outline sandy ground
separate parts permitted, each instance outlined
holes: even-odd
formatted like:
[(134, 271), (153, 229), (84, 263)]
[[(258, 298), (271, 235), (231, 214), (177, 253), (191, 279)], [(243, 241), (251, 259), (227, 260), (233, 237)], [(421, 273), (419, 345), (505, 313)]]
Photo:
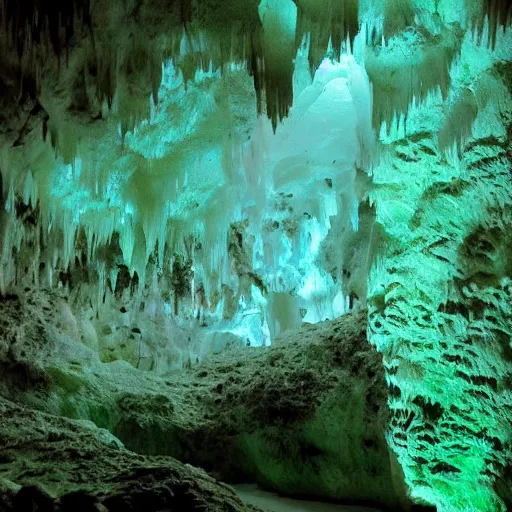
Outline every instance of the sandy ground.
[(244, 503), (256, 506), (261, 508), (266, 512), (381, 512), (377, 509), (364, 507), (345, 506), (329, 504), (318, 502), (302, 501), (279, 497), (275, 494), (258, 490), (256, 485), (239, 485), (234, 487), (238, 495)]

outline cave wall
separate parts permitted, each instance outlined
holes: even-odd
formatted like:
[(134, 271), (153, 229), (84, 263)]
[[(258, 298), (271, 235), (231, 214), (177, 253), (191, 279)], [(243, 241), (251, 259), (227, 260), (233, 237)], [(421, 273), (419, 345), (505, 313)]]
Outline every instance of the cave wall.
[[(511, 204), (511, 145), (512, 98), (510, 94), (510, 65), (500, 63), (500, 52), (510, 52), (510, 40), (499, 34), (494, 54), (466, 38), (453, 81), (460, 89), (452, 91), (451, 107), (443, 106), (433, 98), (428, 108), (419, 108), (408, 117), (406, 131), (396, 132), (387, 139), (388, 160), (374, 170), (374, 196), (378, 221), (383, 227), (387, 241), (371, 272), (369, 283), (369, 338), (383, 355), (390, 391), (389, 402), (392, 413), (389, 442), (398, 455), (413, 496), (435, 504), (439, 510), (470, 510), (493, 511), (510, 509), (510, 482), (512, 399), (511, 390), (511, 253), (510, 248)], [(450, 153), (443, 153), (438, 150), (447, 121), (439, 121), (439, 114), (451, 116), (468, 92), (479, 107), (475, 122)], [(464, 123), (464, 117), (460, 112), (451, 122)], [(470, 66), (472, 59), (479, 59), (479, 66)]]

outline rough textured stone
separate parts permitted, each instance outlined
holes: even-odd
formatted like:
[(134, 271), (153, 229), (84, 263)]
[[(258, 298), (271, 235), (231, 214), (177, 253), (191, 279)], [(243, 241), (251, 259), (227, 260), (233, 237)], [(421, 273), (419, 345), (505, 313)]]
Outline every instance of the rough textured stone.
[[(25, 364), (28, 373), (43, 376), (3, 390), (4, 395), (42, 410), (72, 418), (89, 420), (113, 433), (129, 450), (148, 455), (168, 455), (203, 468), (220, 479), (230, 482), (257, 482), (264, 487), (289, 495), (369, 502), (394, 507), (407, 506), (400, 470), (390, 455), (384, 435), (387, 423), (386, 389), (380, 357), (366, 341), (365, 311), (284, 334), (272, 347), (237, 350), (213, 356), (202, 363), (164, 377), (139, 371), (124, 362), (102, 363), (90, 349), (41, 320), (40, 336), (34, 339), (20, 338), (16, 343), (18, 358), (9, 364)], [(37, 306), (24, 302), (24, 317), (16, 316), (14, 302), (25, 298), (0, 303), (6, 325), (18, 322), (28, 334), (31, 320), (37, 318)], [(41, 304), (52, 303), (52, 294), (41, 294)], [(24, 345), (37, 347), (39, 351), (22, 354)]]
[(203, 471), (181, 463), (168, 457), (149, 457), (135, 454), (119, 446), (113, 439), (107, 444), (100, 429), (93, 425), (57, 417), (29, 409), (0, 398), (0, 438), (2, 479), (0, 483), (0, 505), (4, 511), (21, 511), (36, 510), (45, 511), (62, 510), (93, 510), (98, 502), (110, 511), (143, 510), (154, 511), (168, 509), (174, 510), (242, 512), (257, 509), (244, 506), (231, 488), (214, 480)]
[[(396, 452), (414, 495), (438, 506), (440, 510), (503, 511), (512, 507), (510, 462), (512, 458), (511, 428), (512, 412), (512, 354), (510, 345), (512, 318), (512, 260), (510, 231), (512, 206), (511, 181), (512, 150), (510, 137), (512, 97), (504, 84), (510, 79), (503, 73), (496, 93), (500, 99), (482, 111), (469, 139), (461, 141), (461, 155), (450, 158), (435, 150), (435, 119), (427, 120), (427, 107), (419, 107), (409, 120), (407, 136), (396, 134), (387, 147), (392, 158), (375, 169), (376, 188), (373, 194), (386, 240), (381, 258), (372, 270), (369, 283), (369, 338), (382, 354), (390, 389), (390, 444)], [(476, 76), (464, 76), (477, 92), (484, 82), (492, 83), (497, 71), (491, 60), (489, 66)], [(407, 178), (415, 175), (415, 187)], [(390, 195), (401, 198), (390, 203)], [(463, 53), (463, 61), (472, 58)]]

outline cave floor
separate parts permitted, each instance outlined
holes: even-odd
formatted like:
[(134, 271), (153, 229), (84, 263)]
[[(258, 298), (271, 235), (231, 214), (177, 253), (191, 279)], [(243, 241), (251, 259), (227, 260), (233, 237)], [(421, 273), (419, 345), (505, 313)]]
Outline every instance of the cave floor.
[(237, 494), (245, 504), (258, 507), (267, 512), (379, 512), (378, 509), (366, 507), (337, 505), (312, 501), (307, 501), (284, 498), (272, 493), (259, 490), (256, 485), (239, 485), (234, 487)]

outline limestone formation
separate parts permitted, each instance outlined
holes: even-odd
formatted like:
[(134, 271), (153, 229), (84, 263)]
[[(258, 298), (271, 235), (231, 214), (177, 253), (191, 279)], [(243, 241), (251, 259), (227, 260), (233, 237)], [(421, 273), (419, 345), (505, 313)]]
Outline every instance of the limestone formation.
[[(121, 439), (133, 453), (116, 448), (112, 458), (170, 455), (229, 481), (248, 479), (293, 495), (305, 494), (337, 500), (368, 500), (387, 507), (434, 506), (440, 512), (504, 512), (511, 508), (512, 412), (512, 236), (512, 3), (505, 0), (0, 0), (0, 393), (11, 427), (23, 417), (52, 422), (68, 432), (67, 418), (90, 421)], [(0, 486), (16, 508), (54, 507), (61, 494), (25, 486), (36, 481), (19, 466), (12, 478), (0, 475)], [(80, 488), (61, 503), (75, 503), (80, 496), (93, 508), (106, 497)], [(169, 461), (178, 473), (156, 473), (159, 486), (186, 469)], [(222, 499), (237, 510), (229, 490)], [(36, 459), (46, 445), (34, 445)]]
[[(43, 316), (63, 299), (50, 294), (23, 292), (0, 303), (4, 329), (2, 338), (10, 341), (3, 345), (5, 384), (2, 395), (8, 399), (57, 416), (89, 421), (111, 433), (133, 452), (150, 456), (167, 455), (201, 468), (229, 483), (258, 482), (262, 487), (292, 496), (370, 503), (397, 508), (408, 507), (401, 471), (388, 448), (385, 438), (388, 418), (385, 384), (381, 358), (366, 341), (365, 311), (338, 320), (309, 326), (282, 336), (273, 347), (232, 349), (179, 372), (174, 371), (160, 377), (120, 362), (101, 363), (97, 355), (66, 329), (58, 315)], [(17, 329), (24, 333), (23, 337), (15, 338)]]

